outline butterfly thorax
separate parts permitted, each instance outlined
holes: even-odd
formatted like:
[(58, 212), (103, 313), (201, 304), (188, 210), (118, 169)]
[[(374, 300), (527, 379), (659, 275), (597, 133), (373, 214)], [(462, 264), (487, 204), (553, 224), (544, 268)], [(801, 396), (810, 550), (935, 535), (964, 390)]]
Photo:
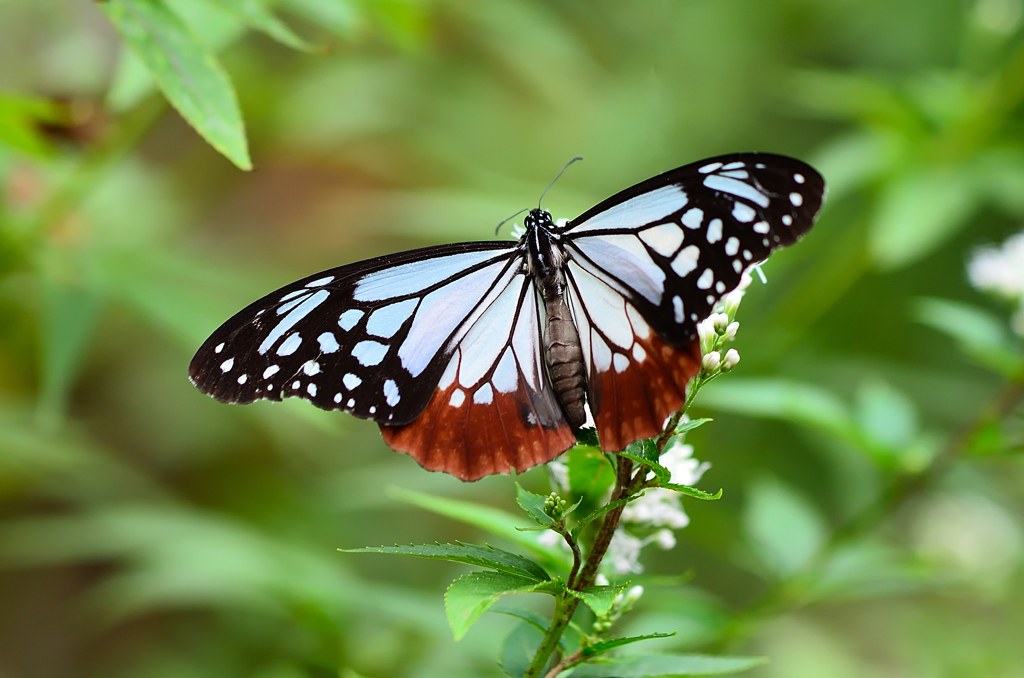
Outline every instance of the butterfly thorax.
[(565, 298), (564, 252), (556, 234), (550, 213), (540, 209), (530, 210), (525, 220), (526, 232), (523, 237), (526, 245), (528, 272), (534, 279), (544, 305), (545, 313), (543, 340), (545, 362), (552, 385), (569, 424), (577, 429), (587, 421), (584, 405), (587, 386), (582, 351), (578, 332)]

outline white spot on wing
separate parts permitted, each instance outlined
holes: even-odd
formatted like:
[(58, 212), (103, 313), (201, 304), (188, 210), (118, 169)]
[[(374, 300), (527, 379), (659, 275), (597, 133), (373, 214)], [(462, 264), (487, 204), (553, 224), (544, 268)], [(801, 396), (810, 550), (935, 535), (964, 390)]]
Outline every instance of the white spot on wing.
[(592, 347), (594, 368), (596, 372), (606, 372), (610, 368), (612, 360), (612, 355), (611, 351), (605, 342), (597, 333), (596, 329), (592, 331)]
[(798, 173), (796, 173), (793, 177), (795, 182), (799, 184), (803, 184), (805, 182), (805, 178), (802, 174)]
[(754, 202), (762, 207), (767, 208), (770, 203), (769, 198), (749, 184), (734, 178), (717, 175), (709, 175), (704, 180), (704, 185), (710, 189), (724, 192), (732, 195), (750, 200)]
[(793, 221), (792, 216), (788, 214), (784, 214), (781, 219), (784, 225), (788, 226), (792, 225)]
[(792, 192), (789, 196), (790, 201), (793, 205), (798, 207), (802, 205), (803, 201), (803, 197), (800, 193)]
[(742, 161), (734, 161), (722, 166), (721, 170), (733, 170), (740, 169), (745, 167), (745, 163)]
[(310, 360), (303, 364), (302, 370), (305, 374), (309, 376), (313, 376), (321, 372), (319, 363), (314, 360)]
[(684, 306), (681, 297), (677, 295), (672, 298), (673, 305), (674, 319), (676, 323), (682, 323), (685, 318), (684, 311)]
[(237, 382), (241, 385), (246, 383), (248, 379), (248, 375), (247, 374), (243, 374), (238, 377)]
[(456, 349), (438, 384), (438, 389), (445, 390), (453, 383), (458, 370), (461, 354), (460, 350)]
[(344, 375), (342, 380), (345, 387), (350, 390), (354, 389), (362, 383), (362, 381), (356, 374), (348, 373)]
[(343, 393), (340, 392), (336, 393), (333, 399), (335, 403), (340, 403), (342, 399), (342, 394)]
[(646, 229), (640, 233), (639, 237), (656, 252), (666, 257), (671, 257), (677, 250), (682, 243), (684, 239), (683, 233), (677, 225), (672, 223), (666, 223)]
[(298, 296), (308, 294), (308, 290), (301, 288), (288, 293), (281, 297), (278, 303), (282, 303)]
[(266, 368), (262, 375), (264, 379), (268, 379), (278, 372), (280, 369), (278, 365), (274, 364)]
[(394, 336), (403, 324), (412, 314), (418, 303), (418, 299), (412, 298), (374, 310), (367, 319), (366, 329), (369, 334), (384, 338), (390, 338)]
[(305, 287), (310, 288), (320, 287), (329, 283), (334, 280), (334, 276), (327, 276), (307, 283)]
[(621, 373), (625, 371), (629, 366), (629, 359), (624, 355), (620, 353), (615, 353), (613, 359), (614, 368), (617, 373)]
[(698, 229), (702, 225), (704, 214), (703, 210), (695, 207), (682, 214), (681, 223), (688, 228), (693, 229)]
[(226, 373), (232, 369), (234, 362), (234, 358), (230, 358), (221, 363), (220, 368), (222, 373)]
[(700, 254), (700, 250), (694, 245), (690, 245), (682, 250), (671, 263), (671, 268), (681, 277), (685, 276), (696, 269)]
[(634, 360), (638, 363), (642, 363), (646, 358), (646, 353), (642, 346), (638, 344), (634, 344), (632, 353)]
[(722, 162), (715, 162), (704, 166), (698, 169), (698, 173), (707, 174), (713, 172), (717, 170), (723, 166)]
[(722, 239), (723, 231), (723, 223), (721, 219), (715, 218), (710, 221), (707, 232), (707, 239), (708, 243), (712, 244), (716, 243)]
[(455, 389), (452, 394), (449, 401), (449, 405), (458, 408), (463, 404), (465, 400), (465, 393), (460, 389)]
[(305, 292), (305, 294), (301, 294), (297, 297), (288, 302), (283, 304), (276, 309), (276, 315), (282, 315), (290, 311), (307, 299), (313, 295), (309, 292)]
[(474, 394), (473, 398), (473, 402), (479, 404), (489, 404), (493, 402), (493, 392), (491, 386), (486, 383), (478, 389)]
[(225, 346), (225, 342), (222, 342), (216, 346), (214, 350), (215, 353), (218, 354), (222, 351)]
[(331, 292), (321, 289), (311, 295), (295, 308), (282, 318), (257, 349), (260, 354), (264, 354), (287, 332), (297, 323), (304, 318), (329, 297)]
[(514, 356), (511, 348), (507, 348), (504, 352), (495, 369), (490, 382), (496, 390), (500, 393), (508, 394), (516, 390), (519, 380)]
[(726, 242), (725, 247), (725, 251), (727, 255), (732, 256), (736, 255), (739, 249), (739, 242), (738, 238), (734, 237), (730, 237)]
[(735, 202), (732, 213), (733, 217), (739, 222), (746, 223), (752, 222), (756, 215), (756, 211), (744, 202)]
[(277, 355), (282, 356), (292, 355), (298, 348), (301, 345), (302, 341), (300, 334), (296, 332), (289, 335), (282, 343), (276, 351)]
[(389, 406), (394, 407), (400, 400), (400, 396), (399, 389), (395, 381), (390, 379), (384, 382), (383, 393)]
[(338, 323), (339, 327), (346, 331), (350, 330), (357, 324), (364, 314), (364, 311), (359, 309), (350, 309), (345, 311), (340, 315)]
[(310, 383), (307, 387), (307, 393), (311, 396), (315, 396), (317, 393), (317, 387), (314, 383)]
[(339, 345), (333, 333), (329, 332), (325, 332), (318, 336), (317, 340), (320, 346), (321, 352), (327, 354), (334, 353), (339, 349)]
[(697, 287), (701, 289), (709, 289), (714, 281), (714, 275), (711, 268), (707, 268), (697, 280)]
[(767, 234), (770, 229), (770, 225), (765, 221), (761, 221), (754, 224), (752, 228), (755, 232), (763, 234)]
[(374, 366), (381, 363), (388, 351), (388, 346), (375, 341), (366, 340), (358, 343), (352, 348), (351, 355), (354, 357), (364, 366)]
[(720, 294), (724, 292), (726, 288), (725, 282), (719, 281), (715, 284), (716, 293), (717, 292)]

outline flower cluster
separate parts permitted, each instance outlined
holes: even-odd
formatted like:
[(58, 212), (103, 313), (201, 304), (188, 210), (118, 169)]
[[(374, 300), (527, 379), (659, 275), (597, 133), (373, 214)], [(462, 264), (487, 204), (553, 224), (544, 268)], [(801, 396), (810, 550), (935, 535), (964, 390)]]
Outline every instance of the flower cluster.
[(977, 289), (993, 292), (1017, 302), (1018, 306), (1012, 320), (1013, 330), (1024, 336), (1024, 232), (1008, 238), (1001, 248), (990, 247), (979, 249), (968, 263), (967, 269), (970, 282)]

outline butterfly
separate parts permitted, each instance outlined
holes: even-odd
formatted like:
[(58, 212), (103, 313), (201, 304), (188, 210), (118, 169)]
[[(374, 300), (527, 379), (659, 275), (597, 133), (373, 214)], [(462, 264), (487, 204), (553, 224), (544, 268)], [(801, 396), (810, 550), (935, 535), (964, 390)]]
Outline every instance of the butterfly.
[(687, 383), (700, 369), (701, 358), (697, 328), (721, 297), (737, 287), (746, 270), (765, 260), (772, 250), (794, 243), (811, 228), (824, 199), (825, 185), (819, 173), (801, 161), (773, 154), (739, 153), (706, 159), (663, 173), (612, 196), (571, 221), (556, 226), (550, 213), (538, 207), (524, 217), (525, 232), (518, 240), (456, 243), (392, 254), (319, 272), (279, 289), (243, 309), (214, 332), (198, 350), (188, 370), (193, 385), (218, 400), (234, 404), (299, 396), (326, 410), (343, 410), (377, 422), (389, 447), (412, 456), (422, 467), (469, 480), (549, 462), (571, 447), (590, 410), (603, 451), (618, 451), (637, 440), (654, 436), (684, 401)]

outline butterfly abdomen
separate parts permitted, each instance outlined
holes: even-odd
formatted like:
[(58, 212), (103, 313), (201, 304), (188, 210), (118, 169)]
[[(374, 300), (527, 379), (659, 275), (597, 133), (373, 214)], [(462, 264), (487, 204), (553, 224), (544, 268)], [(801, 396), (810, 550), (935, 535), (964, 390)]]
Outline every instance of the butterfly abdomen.
[(574, 428), (580, 428), (586, 421), (585, 403), (586, 384), (583, 357), (579, 336), (562, 293), (554, 293), (550, 298), (545, 294), (545, 306), (547, 317), (544, 334), (545, 361), (551, 383), (566, 416), (567, 422)]

